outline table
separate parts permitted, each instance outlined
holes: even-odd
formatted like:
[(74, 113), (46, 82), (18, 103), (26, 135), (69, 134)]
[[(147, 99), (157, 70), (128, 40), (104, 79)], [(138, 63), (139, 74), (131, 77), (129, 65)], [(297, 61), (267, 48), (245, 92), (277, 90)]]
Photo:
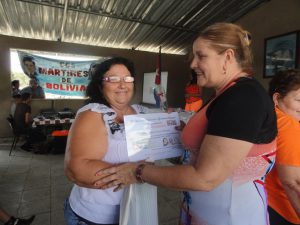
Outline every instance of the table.
[(71, 125), (72, 123), (75, 119), (73, 118), (67, 118), (63, 119), (57, 118), (50, 119), (44, 118), (40, 118), (38, 117), (33, 119), (32, 127), (42, 126), (53, 125)]
[(38, 116), (33, 119), (32, 127), (39, 130), (41, 132), (45, 135), (46, 139), (44, 152), (49, 153), (57, 154), (58, 153), (64, 153), (66, 145), (67, 137), (67, 135), (61, 136), (62, 137), (57, 137), (52, 135), (54, 131), (60, 131), (69, 130), (72, 123), (76, 119), (72, 118), (66, 118), (62, 119), (58, 118), (47, 118), (40, 116)]

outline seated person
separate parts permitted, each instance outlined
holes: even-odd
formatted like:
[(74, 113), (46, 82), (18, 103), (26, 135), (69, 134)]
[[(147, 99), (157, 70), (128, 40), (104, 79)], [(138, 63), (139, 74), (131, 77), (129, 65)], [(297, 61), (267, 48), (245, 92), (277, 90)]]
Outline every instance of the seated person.
[(39, 85), (37, 80), (33, 78), (34, 79), (30, 79), (29, 86), (26, 87), (21, 90), (21, 93), (28, 93), (32, 96), (31, 97), (35, 99), (36, 98), (40, 98), (44, 99), (45, 98), (45, 94), (43, 88), (40, 86)]
[(16, 105), (16, 107), (14, 115), (14, 131), (18, 134), (26, 134), (31, 126), (32, 121), (31, 114), (31, 108), (30, 104), (31, 100), (31, 94), (26, 92), (21, 94), (21, 98), (20, 102)]
[(11, 107), (10, 115), (13, 117), (14, 117), (14, 115), (17, 104), (21, 102), (21, 94), (15, 94), (11, 97), (13, 97), (13, 99)]
[(22, 135), (26, 135), (27, 139), (25, 144), (21, 146), (21, 148), (27, 151), (31, 151), (31, 150), (35, 151), (35, 144), (43, 142), (46, 138), (44, 134), (37, 128), (32, 128), (31, 123), (32, 123), (31, 110), (30, 102), (31, 100), (31, 95), (28, 93), (22, 93), (21, 96), (21, 102), (17, 104), (16, 109), (14, 115), (14, 132), (19, 135), (24, 134)]

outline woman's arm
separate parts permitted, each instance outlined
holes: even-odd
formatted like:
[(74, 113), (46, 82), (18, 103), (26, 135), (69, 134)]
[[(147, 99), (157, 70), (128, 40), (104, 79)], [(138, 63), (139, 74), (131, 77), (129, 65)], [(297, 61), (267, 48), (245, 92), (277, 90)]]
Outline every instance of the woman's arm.
[(185, 166), (164, 167), (148, 166), (145, 167), (142, 178), (146, 181), (153, 184), (161, 186), (183, 190), (189, 190), (210, 191), (225, 181), (239, 165), (241, 161), (245, 158), (252, 146), (249, 142), (211, 135), (206, 135), (197, 158), (195, 165)]
[[(142, 175), (142, 179), (147, 182), (159, 186), (161, 186), (178, 190), (187, 190), (210, 191), (225, 181), (239, 165), (242, 160), (246, 157), (253, 144), (249, 142), (228, 138), (210, 135), (206, 135), (203, 142), (196, 161), (195, 165), (181, 165), (177, 166), (161, 167), (153, 165), (146, 165), (143, 170)], [(110, 175), (110, 176), (100, 179), (100, 181), (96, 182), (96, 185), (102, 185), (106, 183), (105, 189), (122, 183), (126, 185), (137, 182), (135, 175), (137, 164), (128, 163), (119, 166), (107, 169), (96, 174), (101, 176)]]
[(98, 113), (90, 111), (85, 111), (78, 115), (70, 130), (66, 149), (65, 160), (65, 173), (68, 178), (73, 182), (81, 186), (91, 188), (96, 188), (93, 184), (95, 181), (94, 171), (106, 168), (112, 165), (102, 161), (107, 151), (108, 144), (106, 127), (102, 118)]
[(277, 165), (277, 170), (279, 177), (280, 180), (285, 190), (285, 192), (290, 202), (299, 218), (300, 219), (300, 167), (281, 165)]

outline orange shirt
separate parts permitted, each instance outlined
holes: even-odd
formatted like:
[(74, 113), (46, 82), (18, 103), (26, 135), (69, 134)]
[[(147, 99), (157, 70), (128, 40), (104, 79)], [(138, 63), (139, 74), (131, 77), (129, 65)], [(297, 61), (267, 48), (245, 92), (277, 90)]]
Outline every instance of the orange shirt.
[(185, 92), (187, 94), (199, 94), (199, 97), (194, 96), (190, 96), (186, 98), (186, 103), (191, 103), (202, 99), (200, 98), (201, 94), (201, 91), (198, 85), (196, 84), (191, 84), (187, 86), (186, 85)]
[(268, 205), (272, 208), (289, 222), (297, 224), (300, 224), (300, 220), (295, 212), (288, 199), (283, 188), (278, 176), (276, 165), (282, 165), (295, 166), (300, 167), (300, 126), (299, 122), (292, 117), (284, 113), (280, 109), (276, 108), (278, 130), (276, 159), (274, 168), (271, 171), (266, 178), (266, 187), (268, 195)]

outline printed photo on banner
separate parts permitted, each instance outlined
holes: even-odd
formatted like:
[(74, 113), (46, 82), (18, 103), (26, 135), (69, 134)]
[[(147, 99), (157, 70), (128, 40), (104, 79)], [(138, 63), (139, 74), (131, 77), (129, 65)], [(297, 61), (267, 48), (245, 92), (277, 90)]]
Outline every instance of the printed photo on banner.
[(28, 84), (24, 85), (27, 86), (20, 91), (22, 92), (29, 92), (32, 96), (32, 98), (84, 98), (86, 89), (92, 74), (94, 66), (106, 58), (102, 58), (98, 60), (80, 61), (74, 61), (48, 58), (43, 56), (32, 54), (22, 51), (18, 51), (18, 55), (21, 66), (24, 73), (28, 78)]

